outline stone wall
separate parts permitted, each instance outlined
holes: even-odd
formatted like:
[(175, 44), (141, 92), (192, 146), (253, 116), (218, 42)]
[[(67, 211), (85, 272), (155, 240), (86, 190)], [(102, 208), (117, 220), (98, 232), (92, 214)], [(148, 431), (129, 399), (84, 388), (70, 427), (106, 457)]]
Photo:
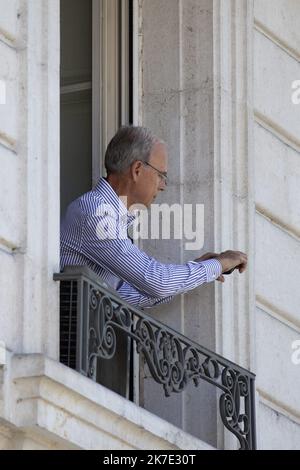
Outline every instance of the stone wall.
[(259, 421), (258, 420), (260, 448), (277, 449), (300, 449), (300, 423), (299, 378), (300, 366), (292, 362), (292, 342), (300, 339), (300, 294), (298, 281), (300, 260), (300, 136), (299, 132), (300, 116), (300, 106), (292, 102), (292, 83), (300, 78), (300, 35), (299, 31), (300, 3), (296, 0), (254, 0), (254, 117), (256, 229), (256, 252), (255, 263), (256, 269), (257, 381), (259, 401), (258, 405)]
[(0, 228), (0, 335), (10, 350), (17, 352), (42, 352), (53, 358), (58, 358), (58, 286), (52, 279), (53, 274), (59, 267), (59, 49), (59, 1), (50, 1), (0, 0), (0, 70), (1, 78), (6, 84), (6, 103), (0, 106), (0, 165), (1, 169), (0, 202), (1, 223)]

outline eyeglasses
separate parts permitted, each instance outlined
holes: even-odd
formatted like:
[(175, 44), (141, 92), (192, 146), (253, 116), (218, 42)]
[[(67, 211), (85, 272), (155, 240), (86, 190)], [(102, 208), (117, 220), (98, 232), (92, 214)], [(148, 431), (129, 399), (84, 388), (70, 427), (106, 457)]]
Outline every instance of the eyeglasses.
[(165, 185), (167, 185), (168, 179), (167, 172), (163, 172), (159, 170), (149, 163), (147, 162), (141, 162), (145, 165), (150, 167), (156, 171), (159, 175), (162, 180), (164, 181)]

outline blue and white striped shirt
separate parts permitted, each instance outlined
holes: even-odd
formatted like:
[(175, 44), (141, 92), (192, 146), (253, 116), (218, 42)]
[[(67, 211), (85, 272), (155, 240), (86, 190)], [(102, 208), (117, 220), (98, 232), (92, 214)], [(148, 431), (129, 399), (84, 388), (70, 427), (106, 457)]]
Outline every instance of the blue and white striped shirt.
[[(61, 229), (61, 270), (67, 265), (87, 265), (111, 287), (117, 291), (119, 296), (131, 304), (138, 307), (149, 307), (170, 301), (174, 295), (181, 294), (193, 289), (204, 283), (213, 281), (220, 276), (222, 269), (220, 262), (214, 259), (201, 262), (191, 261), (183, 265), (169, 264), (164, 264), (149, 256), (135, 245), (127, 235), (127, 229), (133, 222), (135, 218), (127, 209), (108, 182), (102, 177), (94, 188), (71, 203), (68, 208)], [(117, 237), (109, 237), (113, 227), (117, 232)], [(103, 232), (107, 233), (107, 237), (103, 236)]]

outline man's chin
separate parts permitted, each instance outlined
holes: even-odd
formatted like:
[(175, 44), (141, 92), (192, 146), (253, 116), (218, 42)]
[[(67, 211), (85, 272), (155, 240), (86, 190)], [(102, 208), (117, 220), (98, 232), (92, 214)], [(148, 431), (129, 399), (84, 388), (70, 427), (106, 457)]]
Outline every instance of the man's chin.
[(139, 203), (143, 205), (144, 205), (145, 208), (149, 209), (156, 199), (157, 196), (155, 196), (150, 200), (148, 200), (147, 202)]

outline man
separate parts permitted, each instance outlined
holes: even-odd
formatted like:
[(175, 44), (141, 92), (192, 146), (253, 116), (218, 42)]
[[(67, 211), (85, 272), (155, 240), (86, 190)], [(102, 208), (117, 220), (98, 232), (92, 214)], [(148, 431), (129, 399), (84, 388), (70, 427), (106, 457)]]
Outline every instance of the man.
[(224, 282), (223, 273), (236, 269), (241, 273), (247, 268), (247, 255), (237, 251), (227, 251), (221, 254), (209, 253), (196, 260), (181, 265), (171, 264), (164, 264), (149, 256), (134, 245), (127, 235), (127, 230), (136, 217), (129, 209), (139, 203), (149, 208), (159, 192), (165, 190), (167, 181), (167, 152), (165, 144), (157, 138), (147, 128), (130, 126), (120, 128), (108, 146), (105, 157), (105, 165), (107, 172), (107, 178), (101, 178), (95, 188), (77, 199), (68, 207), (61, 231), (61, 270), (67, 265), (87, 265), (111, 287), (117, 290), (120, 297), (137, 307), (149, 307), (170, 301), (174, 295), (185, 293), (203, 284), (217, 280)]

